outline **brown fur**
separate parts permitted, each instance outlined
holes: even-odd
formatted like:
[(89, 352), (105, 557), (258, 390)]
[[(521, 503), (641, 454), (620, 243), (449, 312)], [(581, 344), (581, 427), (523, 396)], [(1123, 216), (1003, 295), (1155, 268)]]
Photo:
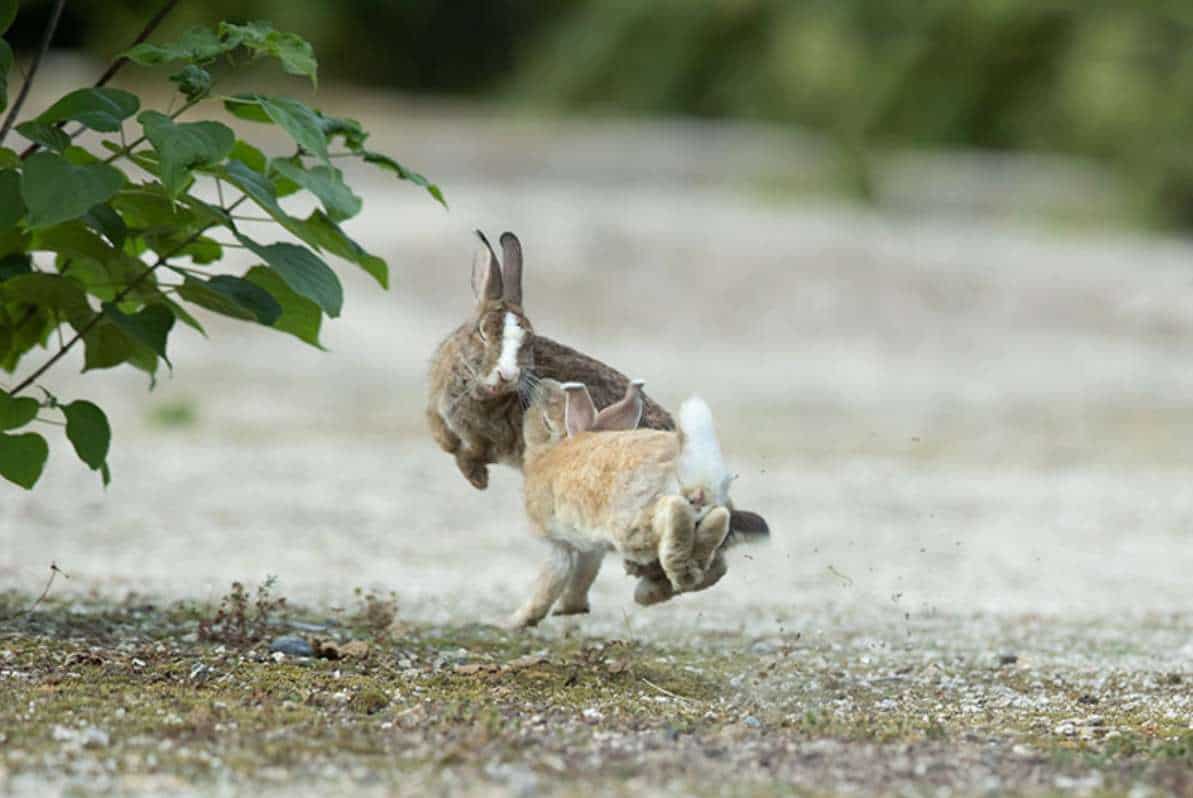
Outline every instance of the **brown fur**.
[(512, 619), (515, 626), (534, 625), (564, 592), (568, 599), (560, 611), (573, 612), (587, 610), (587, 589), (599, 568), (599, 556), (611, 547), (628, 561), (645, 565), (658, 562), (673, 593), (700, 587), (729, 528), (728, 509), (714, 508), (698, 523), (692, 506), (678, 492), (677, 464), (681, 442), (675, 432), (644, 429), (606, 432), (582, 431), (569, 437), (565, 428), (565, 393), (555, 381), (543, 381), (524, 419), (525, 454), (524, 463), (525, 506), (535, 532), (553, 544), (551, 555), (541, 572), (534, 595)]
[[(487, 241), (474, 283), (479, 301), (472, 318), (449, 335), (436, 350), (430, 370), (427, 416), (432, 435), (443, 451), (452, 454), (462, 475), (478, 490), (488, 487), (488, 464), (503, 463), (522, 469), (524, 449), (522, 400), (518, 393), (529, 386), (509, 386), (497, 395), (483, 395), (476, 390), (476, 382), (492, 368), (500, 354), (500, 329), (507, 311), (515, 313), (528, 332), (516, 359), (524, 372), (560, 382), (584, 382), (597, 406), (604, 409), (624, 398), (630, 379), (611, 367), (576, 350), (535, 333), (522, 308), (522, 248), (516, 237), (506, 232), (501, 239), (505, 265), (499, 264)], [(731, 509), (731, 538), (738, 534), (761, 539), (770, 534), (765, 520), (757, 514)], [(675, 422), (665, 409), (643, 393), (644, 409), (638, 426), (658, 430), (675, 430)], [(644, 594), (659, 595), (666, 592), (666, 577), (659, 562), (640, 566), (640, 576), (657, 584), (639, 588)]]

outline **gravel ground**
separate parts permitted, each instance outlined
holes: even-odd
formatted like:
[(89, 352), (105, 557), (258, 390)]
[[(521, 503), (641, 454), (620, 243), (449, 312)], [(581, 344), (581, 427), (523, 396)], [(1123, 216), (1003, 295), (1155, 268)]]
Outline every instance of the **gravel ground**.
[[(211, 319), (208, 341), (182, 329), (170, 344), (176, 368), (150, 393), (138, 372), (77, 376), (78, 363), (62, 368), (49, 385), (64, 399), (87, 396), (108, 409), (114, 426), (113, 485), (105, 492), (61, 441), (35, 494), (0, 485), (0, 584), (28, 597), (40, 592), (52, 560), (72, 577), (55, 584), (55, 595), (216, 602), (232, 581), (277, 577), (277, 590), (316, 613), (351, 603), (354, 588), (396, 593), (400, 619), (420, 630), (494, 623), (519, 604), (541, 555), (521, 520), (518, 474), (496, 470), (488, 492), (473, 491), (422, 427), (423, 376), (434, 343), (469, 311), (470, 228), (518, 231), (527, 250), (526, 307), (538, 329), (640, 376), (667, 406), (698, 392), (713, 406), (741, 505), (765, 513), (774, 531), (771, 545), (737, 551), (717, 588), (644, 611), (630, 601), (633, 584), (611, 559), (595, 586), (592, 616), (547, 622), (528, 639), (554, 652), (571, 638), (631, 640), (665, 656), (709, 656), (729, 676), (777, 668), (778, 678), (743, 678), (727, 694), (714, 734), (747, 739), (726, 758), (700, 735), (678, 745), (687, 776), (638, 749), (657, 729), (583, 723), (594, 761), (577, 772), (604, 791), (657, 787), (714, 794), (741, 778), (741, 793), (918, 790), (1190, 790), (1163, 768), (1037, 756), (1035, 734), (1105, 753), (1105, 735), (1082, 732), (1089, 716), (1139, 711), (1126, 725), (1152, 723), (1156, 739), (1193, 729), (1187, 686), (1193, 675), (1193, 500), (1188, 467), (1193, 444), (1193, 246), (1102, 232), (1059, 233), (935, 216), (883, 216), (821, 202), (775, 201), (680, 170), (656, 183), (518, 173), (491, 163), (492, 139), (454, 131), (450, 151), (412, 161), (443, 184), (453, 209), (443, 211), (412, 189), (361, 175), (366, 210), (350, 231), (391, 262), (395, 288), (383, 294), (361, 274), (347, 274), (345, 317), (325, 326), (325, 354), (288, 339)], [(417, 771), (427, 789), (496, 794), (567, 790), (565, 774), (515, 755), (494, 764)], [(882, 701), (905, 702), (919, 720), (914, 742), (880, 736)], [(51, 769), (7, 761), (16, 786), (32, 794)], [(1008, 651), (1022, 679), (1010, 687), (992, 676)], [(495, 126), (507, 147), (524, 154), (520, 128)], [(640, 130), (642, 148), (666, 145), (667, 128)], [(996, 707), (1001, 700), (1036, 717), (1024, 725)], [(783, 733), (782, 718), (832, 719)], [(1112, 709), (1074, 704), (1087, 691)], [(309, 788), (282, 778), (281, 793)], [(3, 730), (10, 751), (19, 732)]]

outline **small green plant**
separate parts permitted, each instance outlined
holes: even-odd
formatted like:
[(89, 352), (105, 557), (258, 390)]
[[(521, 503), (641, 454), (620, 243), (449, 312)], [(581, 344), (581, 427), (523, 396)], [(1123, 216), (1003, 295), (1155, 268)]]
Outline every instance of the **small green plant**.
[(199, 619), (197, 633), (200, 640), (221, 643), (239, 647), (259, 642), (269, 635), (274, 616), (286, 609), (286, 598), (272, 596), (277, 577), (269, 576), (256, 590), (255, 597), (250, 595), (241, 582), (233, 582), (229, 593), (222, 597), (217, 613), (210, 618)]
[[(284, 332), (318, 348), (322, 317), (337, 318), (344, 302), (340, 280), (324, 258), (333, 257), (363, 269), (387, 289), (388, 265), (349, 237), (341, 225), (361, 211), (362, 202), (335, 165), (346, 159), (363, 161), (422, 187), (443, 204), (440, 189), (393, 159), (364, 146), (368, 133), (354, 119), (333, 117), (292, 98), (262, 93), (218, 94), (218, 83), (246, 57), (275, 59), (286, 73), (317, 81), (317, 61), (307, 41), (263, 22), (193, 28), (174, 43), (157, 44), (144, 41), (163, 14), (158, 15), (94, 86), (76, 89), (18, 125), (16, 119), (65, 2), (57, 0), (39, 52), (0, 129), (0, 370), (15, 375), (33, 350), (46, 349), (50, 354), (10, 386), (0, 386), (0, 477), (30, 490), (40, 478), (50, 450), (44, 436), (27, 428), (36, 421), (61, 426), (79, 457), (108, 484), (111, 431), (103, 410), (85, 399), (60, 400), (40, 381), (68, 352), (82, 344), (85, 372), (127, 364), (148, 374), (151, 388), (161, 362), (172, 368), (167, 342), (178, 321), (202, 334), (201, 312), (210, 312)], [(137, 94), (105, 85), (125, 64), (145, 66), (171, 65), (178, 94), (165, 110), (144, 109)], [(238, 137), (233, 128), (214, 120), (179, 121), (214, 102), (240, 120), (279, 126), (295, 144), (291, 152), (269, 156)], [(218, 270), (229, 247), (247, 251), (261, 262), (240, 275)], [(303, 218), (290, 214), (281, 200), (300, 191), (312, 195), (321, 206)], [(243, 221), (275, 223), (289, 240), (263, 241), (241, 229)], [(0, 113), (8, 107), (7, 76), (13, 60), (10, 46), (0, 38)], [(18, 0), (0, 0), (0, 36), (16, 17)], [(2, 145), (11, 129), (31, 142), (21, 154)]]

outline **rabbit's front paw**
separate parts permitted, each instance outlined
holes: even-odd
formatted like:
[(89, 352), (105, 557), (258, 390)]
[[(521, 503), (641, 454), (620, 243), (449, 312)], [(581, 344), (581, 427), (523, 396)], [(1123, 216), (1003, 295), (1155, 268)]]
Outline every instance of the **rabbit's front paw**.
[(458, 465), (461, 472), (473, 487), (479, 490), (484, 490), (487, 488), (489, 476), (487, 467), (483, 462), (460, 459)]

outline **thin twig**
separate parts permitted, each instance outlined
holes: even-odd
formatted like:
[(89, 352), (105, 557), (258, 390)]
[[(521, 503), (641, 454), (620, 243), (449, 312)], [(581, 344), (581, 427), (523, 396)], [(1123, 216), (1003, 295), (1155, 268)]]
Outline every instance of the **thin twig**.
[[(88, 333), (103, 317), (103, 313), (94, 316), (76, 332), (75, 336), (28, 377), (16, 386), (9, 394), (14, 396), (27, 388), (56, 363)], [(172, 251), (160, 256), (154, 264), (149, 267), (130, 283), (111, 300), (111, 304), (117, 304), (145, 279), (166, 263), (169, 258), (173, 257), (202, 236), (205, 232), (217, 223), (212, 223), (195, 232)], [(245, 194), (224, 210), (229, 213), (248, 198)]]
[(65, 0), (57, 0), (52, 13), (51, 18), (44, 32), (39, 48), (35, 53), (29, 72), (16, 99), (0, 127), (0, 142), (1, 144), (15, 122), (21, 108), (26, 100), (43, 57), (48, 50), (65, 4)]
[(50, 419), (40, 417), (36, 417), (35, 421), (46, 424), (56, 426), (64, 427), (66, 426), (65, 422), (62, 422)]
[(42, 593), (29, 608), (26, 613), (27, 616), (32, 614), (40, 604), (47, 596), (49, 592), (57, 574), (61, 573), (64, 578), (69, 579), (69, 575), (63, 571), (52, 561), (50, 565), (50, 576)]
[[(145, 27), (130, 45), (128, 49), (144, 42), (169, 14), (180, 0), (168, 0), (163, 6), (147, 23)], [(111, 64), (93, 85), (97, 88), (104, 86), (130, 61), (126, 58), (120, 57)]]
[(652, 682), (644, 677), (641, 677), (641, 681), (650, 687), (663, 694), (681, 701), (691, 703), (697, 703), (695, 700), (675, 693), (664, 688)]
[[(144, 42), (161, 23), (177, 4), (180, 0), (168, 0), (161, 9), (149, 21), (145, 27), (129, 46), (130, 48)], [(128, 62), (127, 58), (121, 57), (112, 62), (109, 66), (94, 84), (94, 88), (100, 88), (107, 84)], [(22, 161), (39, 149), (40, 145), (33, 143), (22, 152), (20, 156)], [(70, 134), (72, 140), (87, 128), (81, 127)], [(66, 123), (60, 122), (55, 125), (60, 128)], [(0, 136), (1, 141), (4, 136)]]

